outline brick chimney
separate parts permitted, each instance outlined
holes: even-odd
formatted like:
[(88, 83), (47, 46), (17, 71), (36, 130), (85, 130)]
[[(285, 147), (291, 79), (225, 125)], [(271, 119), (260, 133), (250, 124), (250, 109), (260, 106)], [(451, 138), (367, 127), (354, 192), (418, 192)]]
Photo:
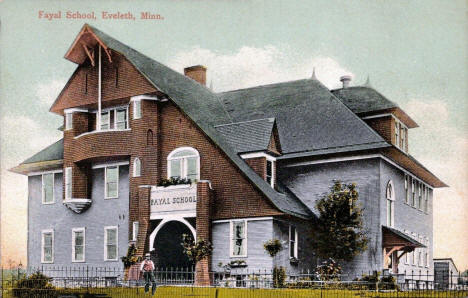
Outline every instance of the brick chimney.
[(184, 68), (184, 74), (188, 77), (192, 79), (205, 86), (206, 86), (206, 67), (201, 65), (194, 65), (196, 66), (192, 66)]

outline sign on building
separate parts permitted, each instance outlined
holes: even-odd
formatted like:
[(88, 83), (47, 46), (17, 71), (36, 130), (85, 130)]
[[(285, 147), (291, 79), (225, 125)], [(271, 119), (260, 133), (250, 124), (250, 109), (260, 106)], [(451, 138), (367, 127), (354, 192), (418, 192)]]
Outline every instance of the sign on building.
[(180, 185), (165, 187), (153, 187), (151, 190), (150, 206), (151, 214), (151, 218), (159, 217), (160, 215), (179, 214), (186, 214), (193, 213), (194, 217), (196, 212), (197, 192), (197, 184), (189, 185)]

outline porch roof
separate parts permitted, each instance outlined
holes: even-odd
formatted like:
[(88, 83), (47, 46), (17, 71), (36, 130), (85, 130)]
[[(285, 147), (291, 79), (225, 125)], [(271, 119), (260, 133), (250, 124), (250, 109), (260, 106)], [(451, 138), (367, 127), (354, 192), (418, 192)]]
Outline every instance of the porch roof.
[(410, 249), (426, 247), (425, 245), (414, 239), (408, 235), (394, 228), (382, 225), (382, 230), (383, 235), (382, 246), (385, 247), (389, 247), (402, 246), (406, 248), (412, 248)]

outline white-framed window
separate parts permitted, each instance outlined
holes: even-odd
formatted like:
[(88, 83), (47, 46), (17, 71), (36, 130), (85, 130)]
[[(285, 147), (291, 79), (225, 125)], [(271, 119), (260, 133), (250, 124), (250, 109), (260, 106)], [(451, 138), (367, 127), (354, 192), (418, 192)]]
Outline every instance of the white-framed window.
[(426, 247), (427, 247), (425, 251), (425, 266), (428, 267), (429, 267), (430, 262), (429, 257), (429, 238), (426, 237)]
[(266, 165), (266, 180), (273, 188), (274, 186), (274, 179), (275, 179), (274, 175), (275, 171), (274, 172), (275, 162), (271, 160), (269, 160), (267, 158)]
[(387, 183), (386, 192), (387, 212), (387, 226), (393, 227), (394, 225), (394, 206), (395, 196), (393, 184), (391, 180)]
[(100, 130), (109, 130), (110, 128), (110, 112), (109, 110), (107, 111), (101, 112), (100, 125)]
[(141, 175), (141, 161), (137, 156), (134, 160), (133, 165), (133, 177), (140, 177)]
[(238, 221), (230, 221), (230, 237), (231, 241), (230, 250), (230, 257), (247, 257), (247, 221), (243, 220)]
[[(407, 266), (410, 262), (410, 254), (408, 251), (405, 255), (405, 263)], [(404, 230), (404, 233), (408, 235), (409, 235), (409, 232), (406, 230)]]
[(415, 181), (414, 179), (411, 179), (411, 183), (412, 197), (411, 206), (415, 207), (416, 201), (415, 194), (416, 196)]
[(46, 230), (42, 230), (41, 233), (41, 263), (53, 263), (54, 261), (54, 232), (51, 228)]
[(119, 176), (119, 167), (120, 166), (117, 165), (113, 166), (109, 166), (105, 167), (105, 198), (108, 199), (114, 198), (118, 198)]
[(141, 100), (134, 100), (133, 103), (133, 119), (140, 119), (142, 115), (141, 110)]
[(429, 199), (428, 201), (429, 195), (429, 187), (426, 186), (425, 188), (424, 199), (424, 212), (427, 213), (428, 213), (428, 205)]
[(118, 259), (118, 227), (116, 226), (106, 226), (108, 227), (104, 227), (104, 260), (107, 261), (117, 261)]
[[(417, 265), (417, 256), (418, 256), (417, 254), (419, 250), (419, 248), (415, 248), (412, 253), (412, 264), (413, 266)], [(412, 233), (413, 239), (417, 239), (417, 237), (416, 233)]]
[(133, 241), (137, 241), (137, 237), (139, 232), (139, 223), (138, 221), (134, 221), (133, 224), (132, 235), (132, 239)]
[(295, 226), (291, 225), (289, 227), (289, 257), (292, 258), (298, 258), (298, 234), (297, 229)]
[(189, 147), (181, 147), (176, 149), (169, 154), (167, 159), (168, 173), (168, 178), (173, 177), (186, 178), (192, 181), (200, 179), (200, 160), (198, 151), (193, 148)]
[(419, 209), (422, 210), (422, 192), (423, 184), (420, 182), (418, 182), (418, 196), (416, 209), (417, 208)]
[(409, 204), (410, 197), (409, 184), (410, 178), (409, 176), (405, 174), (405, 179), (404, 183), (405, 191), (405, 203), (408, 204)]
[(42, 203), (45, 204), (51, 204), (55, 202), (54, 195), (54, 180), (55, 174), (53, 173), (49, 173), (45, 174), (42, 174)]
[(73, 113), (65, 113), (65, 130), (68, 130), (73, 128)]
[(65, 170), (64, 174), (65, 188), (65, 198), (67, 199), (71, 199), (72, 197), (72, 167), (66, 167)]
[(122, 106), (124, 107), (119, 107), (108, 109), (101, 111), (100, 125), (98, 122), (95, 127), (100, 130), (123, 130), (129, 128), (128, 115), (128, 106)]
[(72, 262), (85, 262), (85, 229), (86, 228), (83, 227), (79, 228), (73, 228), (72, 231)]
[(395, 143), (396, 147), (400, 148), (400, 122), (395, 119)]

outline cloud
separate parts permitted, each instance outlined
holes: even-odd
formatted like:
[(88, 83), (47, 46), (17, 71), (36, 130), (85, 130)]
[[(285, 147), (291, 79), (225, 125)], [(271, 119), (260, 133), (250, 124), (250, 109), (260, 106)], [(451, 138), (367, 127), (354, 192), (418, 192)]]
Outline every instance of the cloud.
[(66, 80), (62, 79), (55, 79), (45, 83), (39, 83), (36, 88), (36, 96), (39, 98), (40, 102), (41, 102), (49, 106), (53, 103), (61, 91), (64, 87), (66, 83)]
[(260, 48), (244, 46), (240, 48), (235, 52), (228, 54), (222, 54), (198, 47), (193, 48), (187, 51), (180, 52), (175, 55), (173, 59), (168, 62), (169, 66), (181, 72), (184, 67), (201, 64), (208, 68), (207, 76), (208, 86), (212, 81), (214, 90), (218, 92), (286, 81), (301, 79), (310, 78), (315, 67), (317, 76), (320, 81), (329, 88), (340, 86), (339, 77), (346, 74), (353, 75), (350, 71), (341, 66), (337, 61), (330, 57), (320, 56), (312, 57), (304, 62), (304, 59), (299, 60), (295, 56), (287, 55), (280, 49), (274, 46), (267, 46)]
[[(442, 257), (454, 257), (455, 262), (462, 268), (468, 267), (468, 238), (459, 236), (465, 234), (468, 223), (468, 192), (465, 187), (468, 180), (468, 137), (460, 128), (450, 124), (450, 114), (446, 102), (439, 99), (424, 100), (420, 99), (412, 99), (404, 106), (404, 110), (415, 119), (421, 128), (410, 130), (409, 143), (411, 153), (429, 169), (450, 186), (450, 188), (439, 189), (435, 191), (434, 202), (434, 240), (435, 256)], [(419, 144), (413, 148), (412, 144)]]

